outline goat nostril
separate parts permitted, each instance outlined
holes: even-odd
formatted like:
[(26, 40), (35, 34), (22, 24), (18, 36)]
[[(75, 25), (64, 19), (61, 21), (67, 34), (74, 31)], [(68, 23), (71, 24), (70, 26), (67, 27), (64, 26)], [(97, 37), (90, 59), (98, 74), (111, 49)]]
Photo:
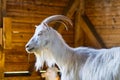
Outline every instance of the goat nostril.
[(28, 45), (24, 46), (27, 48), (30, 46)]

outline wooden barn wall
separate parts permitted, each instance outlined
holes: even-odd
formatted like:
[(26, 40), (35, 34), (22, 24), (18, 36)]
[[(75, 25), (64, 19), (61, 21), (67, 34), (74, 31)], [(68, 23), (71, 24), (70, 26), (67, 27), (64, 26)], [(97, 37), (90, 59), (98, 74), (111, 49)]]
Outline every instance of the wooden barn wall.
[(103, 40), (107, 47), (120, 46), (120, 0), (85, 0), (85, 12), (90, 19), (93, 24), (95, 27), (97, 31)]
[[(30, 66), (30, 64), (28, 62), (28, 56), (25, 50), (25, 45), (30, 38), (33, 34), (34, 33), (35, 25), (41, 24), (40, 23), (41, 21), (47, 17), (56, 14), (63, 14), (66, 7), (69, 7), (66, 5), (69, 5), (69, 0), (61, 0), (59, 3), (58, 0), (52, 0), (52, 3), (51, 0), (0, 0), (1, 1), (3, 2), (5, 7), (1, 9), (6, 13), (1, 13), (0, 16), (3, 20), (3, 26), (1, 27), (4, 27), (4, 25), (7, 25), (7, 30), (8, 28), (11, 34), (7, 37), (10, 37), (11, 41), (10, 45), (11, 45), (9, 50), (6, 49), (4, 52), (5, 54), (5, 71), (21, 71), (28, 70)], [(73, 28), (69, 28), (69, 31), (62, 30), (64, 31), (61, 33), (66, 42), (71, 46), (75, 45), (74, 44), (73, 40), (74, 38), (73, 34), (74, 34)], [(30, 61), (31, 63), (35, 61), (33, 54), (30, 58), (32, 59)], [(11, 24), (8, 24), (9, 23)]]
[[(14, 22), (13, 27), (15, 26), (15, 29), (19, 29), (20, 27), (23, 28), (23, 32), (25, 28), (25, 26), (27, 27), (27, 31), (31, 32), (31, 33), (27, 38), (29, 38), (24, 41), (27, 42), (30, 37), (31, 34), (32, 36), (33, 31), (30, 30), (34, 30), (34, 26), (39, 24), (42, 20), (49, 16), (56, 14), (63, 14), (64, 9), (66, 8), (68, 3), (69, 3), (69, 0), (61, 0), (60, 3), (56, 0), (52, 0), (52, 3), (51, 0), (45, 0), (47, 1), (41, 0), (6, 0), (6, 15), (7, 17), (11, 17), (14, 18)], [(71, 36), (71, 32), (70, 31), (74, 32), (72, 31), (74, 30), (70, 29), (66, 37), (66, 33), (64, 30), (62, 34), (65, 35), (62, 37), (65, 37), (65, 41), (66, 40), (68, 44), (72, 46), (73, 44), (74, 43), (68, 40), (73, 39), (73, 36)], [(13, 37), (17, 36), (17, 37), (16, 41), (14, 41), (15, 43), (17, 40), (17, 43), (19, 39), (20, 40), (19, 38), (22, 34), (21, 35), (20, 34), (18, 38), (18, 35), (13, 36)]]

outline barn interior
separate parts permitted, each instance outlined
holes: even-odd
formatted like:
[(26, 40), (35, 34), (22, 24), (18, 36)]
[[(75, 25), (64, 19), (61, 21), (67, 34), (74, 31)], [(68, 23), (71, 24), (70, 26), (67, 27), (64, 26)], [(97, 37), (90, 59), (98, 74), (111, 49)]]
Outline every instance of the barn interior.
[(57, 22), (51, 25), (53, 26), (50, 27), (53, 27), (61, 34), (68, 45), (72, 47), (76, 47), (83, 46), (95, 48), (99, 49), (102, 48), (109, 48), (113, 47), (120, 46), (120, 0), (59, 0), (8, 0), (0, 0), (0, 80), (43, 80), (41, 76), (39, 71), (35, 71), (34, 62), (35, 64), (35, 57), (33, 54), (29, 55), (28, 54), (25, 50), (25, 45), (29, 39), (30, 39), (33, 34), (35, 29), (35, 25), (39, 25), (43, 19), (44, 19), (52, 15), (61, 14), (59, 15), (64, 15), (71, 19), (73, 23), (73, 27), (68, 27), (68, 30), (66, 31), (63, 25)]

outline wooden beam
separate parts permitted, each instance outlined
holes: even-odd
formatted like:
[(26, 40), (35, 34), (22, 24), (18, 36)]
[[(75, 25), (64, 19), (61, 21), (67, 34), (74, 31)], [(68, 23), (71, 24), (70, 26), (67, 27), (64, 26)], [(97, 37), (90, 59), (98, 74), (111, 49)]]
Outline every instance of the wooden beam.
[(85, 14), (81, 16), (81, 20), (83, 24), (83, 26), (81, 26), (84, 31), (89, 39), (92, 43), (92, 45), (93, 43), (95, 47), (98, 48), (106, 48), (105, 44), (104, 43), (99, 35), (96, 31), (93, 24), (92, 24), (86, 15)]
[(80, 16), (80, 12), (78, 10), (75, 15), (75, 27), (74, 31), (75, 29), (74, 36), (74, 47), (83, 46), (84, 46), (84, 35), (85, 35), (82, 29), (81, 30), (82, 22)]
[(79, 0), (73, 0), (75, 1), (71, 2), (72, 4), (67, 6), (69, 7), (68, 8), (64, 10), (67, 12), (62, 13), (65, 15), (70, 18), (72, 18), (73, 14), (78, 10), (79, 4)]
[(3, 19), (3, 40), (4, 44), (2, 45), (4, 45), (4, 49), (11, 49), (11, 40), (12, 30), (11, 32), (12, 23), (11, 18), (5, 17)]
[[(77, 9), (77, 8), (79, 5), (79, 0), (75, 0), (71, 6), (67, 6), (70, 8), (65, 9), (65, 12), (63, 14), (71, 19), (73, 15)], [(63, 27), (62, 26), (61, 24), (58, 28), (58, 30), (60, 33), (64, 30), (62, 29), (66, 29)], [(67, 9), (68, 9), (68, 10), (67, 11)]]
[(84, 33), (82, 29), (81, 30), (82, 22), (80, 17), (84, 12), (84, 0), (80, 0), (79, 5), (79, 7), (77, 11), (76, 10), (75, 19), (75, 27), (74, 31), (75, 29), (74, 40), (74, 46), (76, 47), (80, 46), (84, 46), (84, 40), (85, 42), (84, 37)]

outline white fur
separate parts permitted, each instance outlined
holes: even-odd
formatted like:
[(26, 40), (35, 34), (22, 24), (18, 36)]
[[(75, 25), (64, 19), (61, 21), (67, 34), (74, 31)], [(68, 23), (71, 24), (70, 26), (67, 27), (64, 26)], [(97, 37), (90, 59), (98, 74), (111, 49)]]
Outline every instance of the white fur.
[(82, 72), (81, 75), (82, 79), (80, 80), (120, 80), (120, 68), (119, 70), (120, 66), (120, 48), (118, 47), (114, 48), (108, 49), (99, 50), (98, 54), (93, 58), (94, 57), (89, 57), (83, 68), (81, 72)]
[(120, 80), (119, 76), (120, 74), (118, 74), (120, 70), (119, 71), (120, 65), (119, 67), (120, 61), (120, 48), (103, 49), (97, 50), (99, 49), (94, 49), (86, 47), (72, 48), (67, 45), (60, 34), (55, 30), (47, 25), (48, 24), (41, 23), (36, 29), (35, 33), (28, 43), (27, 42), (26, 48), (27, 52), (32, 53), (34, 53), (36, 56), (36, 63), (35, 65), (37, 70), (41, 68), (42, 67), (44, 62), (47, 62), (48, 66), (50, 66), (50, 67), (56, 63), (60, 69), (62, 76), (61, 75), (61, 80)]

